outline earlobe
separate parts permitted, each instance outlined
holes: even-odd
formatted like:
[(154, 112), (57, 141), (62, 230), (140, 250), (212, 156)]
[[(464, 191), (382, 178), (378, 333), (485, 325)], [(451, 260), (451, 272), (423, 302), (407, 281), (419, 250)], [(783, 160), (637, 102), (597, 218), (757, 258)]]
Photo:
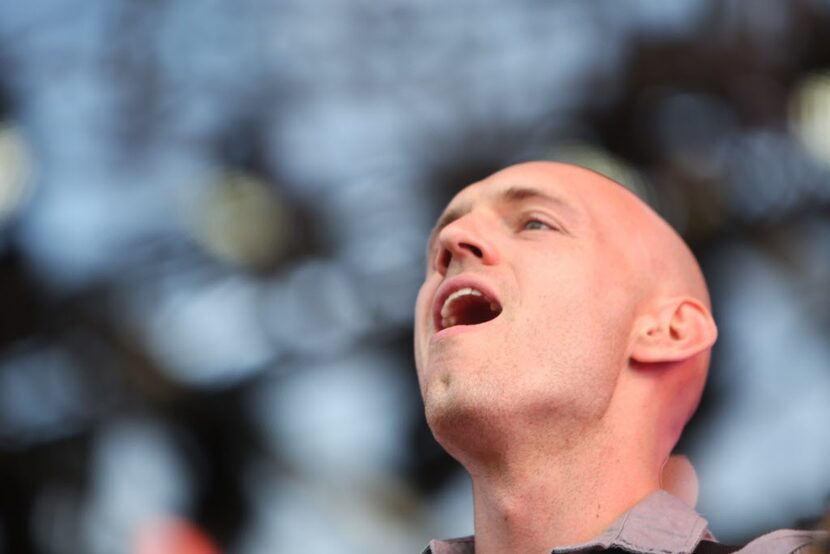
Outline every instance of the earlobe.
[(695, 299), (687, 297), (679, 297), (665, 301), (652, 312), (640, 318), (638, 335), (636, 336), (631, 355), (632, 360), (643, 363), (677, 362), (687, 359), (710, 348), (717, 338), (717, 329), (710, 312), (702, 303)]

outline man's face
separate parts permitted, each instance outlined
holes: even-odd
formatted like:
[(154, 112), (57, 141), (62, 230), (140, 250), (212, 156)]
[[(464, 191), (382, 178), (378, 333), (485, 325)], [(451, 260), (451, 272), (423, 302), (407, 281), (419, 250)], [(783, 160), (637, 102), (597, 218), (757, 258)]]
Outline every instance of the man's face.
[(497, 424), (522, 424), (552, 415), (585, 421), (600, 419), (609, 403), (619, 371), (626, 365), (635, 303), (630, 297), (631, 258), (619, 247), (621, 240), (610, 221), (622, 215), (615, 203), (621, 199), (613, 184), (592, 173), (573, 167), (536, 163), (511, 167), (461, 191), (448, 206), (435, 229), (427, 256), (427, 274), (416, 301), (415, 346), (417, 372), (429, 422), (434, 427), (467, 416)]

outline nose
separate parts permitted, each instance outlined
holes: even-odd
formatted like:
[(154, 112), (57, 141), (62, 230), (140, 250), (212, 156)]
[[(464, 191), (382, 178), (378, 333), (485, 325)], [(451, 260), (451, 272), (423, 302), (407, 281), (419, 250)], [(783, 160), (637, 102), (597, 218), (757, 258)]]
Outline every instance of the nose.
[(438, 238), (439, 247), (436, 259), (434, 261), (436, 270), (443, 275), (447, 274), (451, 264), (478, 263), (485, 265), (496, 265), (500, 259), (494, 242), (496, 229), (489, 229), (490, 224), (484, 221), (482, 217), (478, 217), (471, 212), (445, 226), (440, 232)]

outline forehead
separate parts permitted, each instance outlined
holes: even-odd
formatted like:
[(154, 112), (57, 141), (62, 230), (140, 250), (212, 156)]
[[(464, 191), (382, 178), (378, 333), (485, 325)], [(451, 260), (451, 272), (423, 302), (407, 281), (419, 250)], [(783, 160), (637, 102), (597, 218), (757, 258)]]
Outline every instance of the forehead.
[(516, 203), (525, 200), (547, 200), (561, 204), (568, 204), (568, 195), (561, 192), (555, 185), (548, 183), (541, 183), (520, 179), (512, 179), (503, 181), (492, 181), (488, 180), (477, 182), (462, 189), (449, 203), (445, 211), (449, 210), (472, 207), (478, 204), (500, 202), (505, 203), (512, 202)]
[(480, 205), (518, 204), (532, 201), (546, 204), (567, 217), (577, 220), (585, 219), (590, 215), (581, 197), (585, 191), (577, 190), (581, 188), (574, 181), (554, 175), (540, 175), (538, 171), (520, 171), (510, 168), (464, 188), (451, 200), (436, 224), (437, 230)]

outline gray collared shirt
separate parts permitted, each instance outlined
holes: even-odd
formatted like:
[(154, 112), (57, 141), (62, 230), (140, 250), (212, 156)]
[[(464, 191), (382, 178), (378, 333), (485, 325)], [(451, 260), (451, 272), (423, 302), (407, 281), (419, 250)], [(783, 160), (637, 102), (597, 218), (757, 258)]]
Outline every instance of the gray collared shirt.
[[(665, 491), (660, 490), (651, 494), (621, 516), (599, 536), (585, 543), (554, 548), (551, 554), (567, 554), (618, 548), (634, 553), (661, 554), (691, 554), (702, 540), (715, 540), (708, 528), (706, 520), (682, 501)], [(815, 532), (790, 530), (778, 530), (755, 539), (739, 550), (743, 554), (795, 553), (808, 547), (819, 535)], [(433, 540), (422, 554), (474, 554), (474, 536), (448, 540)]]

